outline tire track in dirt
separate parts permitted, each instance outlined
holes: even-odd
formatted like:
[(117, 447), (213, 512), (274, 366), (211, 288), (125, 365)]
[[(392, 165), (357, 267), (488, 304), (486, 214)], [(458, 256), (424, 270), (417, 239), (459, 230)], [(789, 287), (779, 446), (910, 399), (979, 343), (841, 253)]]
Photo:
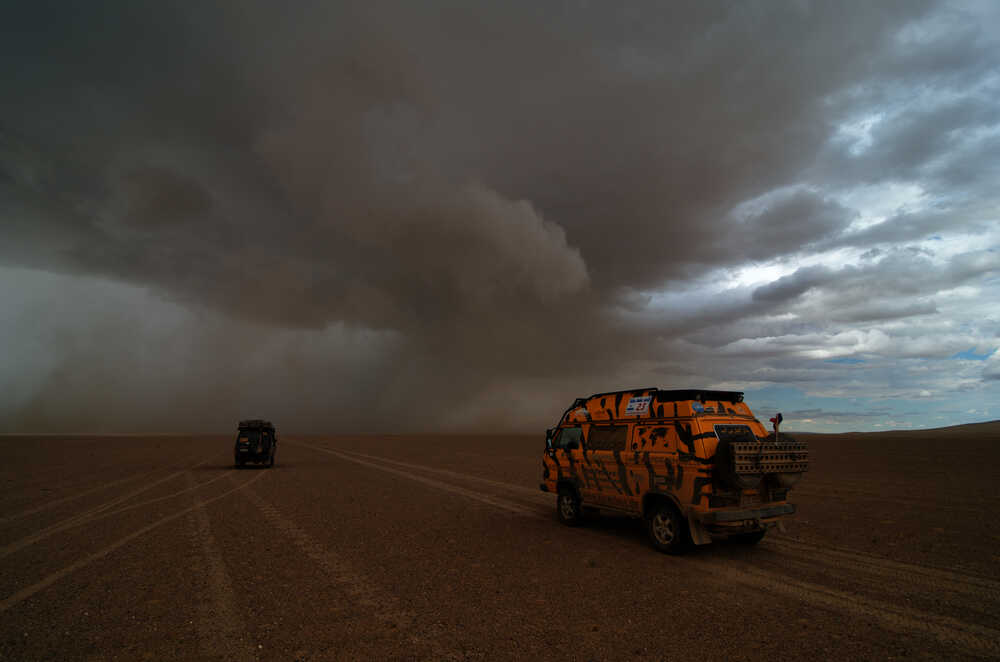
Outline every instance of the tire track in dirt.
[(818, 498), (830, 498), (832, 492), (849, 495), (854, 499), (875, 501), (879, 503), (889, 503), (909, 507), (926, 508), (931, 507), (935, 510), (955, 512), (978, 515), (985, 515), (988, 510), (981, 505), (977, 507), (956, 505), (952, 503), (945, 502), (939, 498), (930, 498), (924, 499), (886, 496), (884, 492), (880, 493), (868, 491), (843, 488), (839, 486), (831, 485), (829, 493), (804, 487), (798, 487), (792, 488), (797, 495)]
[[(916, 500), (925, 498), (936, 503), (943, 501), (943, 495), (947, 495), (947, 500), (962, 504), (977, 505), (984, 499), (1000, 502), (1000, 497), (983, 485), (974, 487), (964, 484), (944, 484), (939, 476), (925, 476), (904, 481), (888, 479), (882, 474), (872, 478), (861, 478), (818, 476), (807, 472), (794, 490), (817, 487), (825, 491), (838, 490), (876, 495), (890, 493), (897, 493)], [(929, 495), (921, 486), (933, 485), (936, 491)]]
[(750, 561), (754, 566), (779, 574), (808, 581), (820, 575), (819, 583), (855, 595), (872, 596), (880, 602), (909, 605), (916, 610), (958, 618), (968, 623), (992, 627), (1000, 625), (997, 615), (1000, 605), (997, 593), (984, 589), (935, 577), (917, 577), (903, 569), (893, 569), (877, 564), (842, 562), (815, 554), (809, 550), (788, 548), (781, 545), (781, 537), (759, 543), (757, 552), (740, 555), (737, 561), (746, 562), (752, 554)]
[[(213, 534), (205, 503), (195, 500), (194, 508), (188, 513), (187, 521), (192, 557), (191, 571), (206, 579), (207, 587), (203, 594), (208, 598), (200, 600), (197, 606), (196, 627), (201, 653), (216, 659), (239, 661), (254, 661), (258, 659), (257, 651), (254, 647), (238, 610), (235, 591), (222, 553)], [(187, 478), (192, 490), (198, 487), (189, 471)]]
[(849, 567), (859, 571), (895, 577), (912, 581), (916, 575), (927, 583), (926, 588), (930, 590), (945, 589), (981, 597), (986, 596), (994, 600), (1000, 601), (1000, 582), (984, 577), (938, 568), (900, 562), (848, 550), (816, 545), (787, 538), (776, 538), (763, 541), (760, 545), (765, 549), (773, 547), (781, 551), (806, 552), (810, 559), (821, 558), (834, 567), (840, 568)]
[[(912, 580), (915, 574), (932, 581), (927, 587), (930, 591), (942, 588), (970, 593), (981, 598), (984, 592), (992, 598), (1000, 599), (1000, 582), (984, 577), (944, 569), (905, 563), (843, 549), (821, 546), (785, 538), (768, 538), (761, 544), (765, 547), (794, 548), (808, 550), (811, 556), (823, 557), (832, 566), (839, 568), (849, 566), (858, 570), (893, 575)], [(487, 479), (479, 476), (384, 458), (345, 450), (349, 454), (387, 463), (496, 487), (528, 496), (534, 501), (548, 505), (552, 496), (526, 486)]]
[[(74, 519), (66, 522), (51, 530), (46, 530), (43, 535), (37, 534), (16, 542), (17, 547), (9, 553), (14, 552), (37, 541), (68, 529), (87, 524), (155, 503), (175, 498), (181, 495), (201, 488), (221, 479), (234, 472), (231, 471), (170, 494), (133, 504), (111, 511), (88, 516), (81, 519)], [(0, 558), (6, 555), (2, 554)]]
[[(402, 607), (396, 595), (382, 588), (369, 577), (352, 566), (345, 560), (317, 541), (291, 519), (282, 513), (273, 505), (250, 489), (243, 493), (261, 512), (266, 521), (286, 537), (334, 583), (344, 591), (352, 602), (362, 608), (386, 628), (398, 633), (412, 632), (415, 613)], [(452, 658), (427, 632), (421, 631), (420, 636), (410, 635), (411, 645), (430, 647), (430, 655), (427, 659), (443, 660)]]
[(412, 624), (413, 614), (399, 606), (397, 597), (381, 589), (365, 575), (349, 565), (346, 561), (318, 542), (304, 530), (270, 503), (251, 491), (245, 491), (245, 496), (260, 510), (266, 521), (286, 537), (304, 554), (312, 561), (357, 604), (369, 611), (378, 621), (390, 627), (403, 630)]
[(749, 563), (736, 561), (721, 565), (697, 559), (693, 561), (704, 566), (707, 572), (712, 572), (731, 581), (748, 587), (782, 595), (822, 608), (826, 608), (871, 621), (888, 630), (907, 635), (917, 633), (933, 638), (948, 647), (955, 646), (971, 652), (993, 656), (1000, 656), (1000, 630), (970, 623), (954, 618), (862, 597), (858, 595), (760, 569)]
[(532, 497), (543, 497), (544, 493), (541, 493), (539, 489), (480, 477), (454, 471), (405, 462), (379, 456), (375, 456), (354, 451), (339, 451), (350, 455), (404, 467), (467, 480), (474, 479), (477, 483), (492, 485), (510, 491), (514, 491), (526, 494)]
[[(783, 573), (767, 571), (745, 562), (728, 561), (724, 564), (702, 559), (690, 558), (685, 561), (704, 566), (706, 576), (717, 578), (721, 577), (755, 590), (763, 590), (781, 595), (815, 606), (868, 620), (890, 631), (927, 636), (947, 646), (956, 646), (977, 654), (1000, 655), (1000, 630), (965, 622), (955, 618), (899, 606), (821, 585), (794, 579)], [(450, 485), (326, 448), (298, 443), (303, 446), (341, 457), (350, 461), (398, 475), (435, 487), (442, 486), (449, 491), (461, 494), (472, 491), (461, 488), (456, 490)], [(524, 487), (455, 472), (448, 473), (484, 484), (514, 487), (519, 493)], [(389, 463), (400, 465), (408, 464), (411, 468), (439, 473), (447, 471), (383, 458)], [(508, 501), (506, 510), (514, 512), (527, 510)], [(529, 510), (520, 514), (536, 517), (545, 517), (539, 512)], [(936, 575), (937, 571), (919, 566), (927, 574)], [(503, 502), (502, 497), (491, 497), (493, 501)]]
[[(93, 509), (53, 524), (35, 533), (12, 542), (0, 549), (0, 560), (10, 555), (33, 544), (65, 530), (133, 509), (175, 497), (196, 488), (190, 488), (111, 511), (109, 509), (141, 494), (156, 486), (183, 474), (186, 470), (181, 470), (123, 496), (106, 503)], [(207, 484), (219, 478), (217, 477), (202, 484)], [(200, 466), (203, 462), (192, 467)]]
[[(856, 477), (845, 476), (832, 477), (828, 474), (814, 473), (810, 471), (804, 474), (800, 486), (816, 485), (831, 489), (844, 488), (875, 493), (915, 491), (917, 485), (940, 482), (940, 474), (915, 476), (905, 480), (894, 479), (882, 473), (875, 474), (870, 477)], [(969, 486), (963, 484), (939, 485), (941, 488), (952, 493), (956, 498), (976, 501), (968, 492)], [(978, 491), (982, 492), (986, 491), (981, 485)]]
[(147, 506), (156, 503), (175, 498), (180, 495), (200, 489), (232, 474), (236, 470), (231, 470), (199, 483), (196, 482), (188, 487), (170, 494), (146, 500), (94, 516), (87, 519), (88, 524), (96, 520), (112, 516), (131, 510)]
[(526, 515), (536, 515), (534, 511), (523, 506), (501, 499), (491, 497), (482, 493), (396, 469), (345, 454), (339, 451), (300, 442), (290, 442), (285, 438), (285, 443), (290, 443), (338, 457), (344, 460), (386, 472), (395, 474), (432, 487), (464, 496), (470, 499), (481, 502), (512, 513)]
[(137, 473), (111, 482), (101, 484), (81, 492), (56, 499), (17, 513), (0, 517), (0, 524), (2, 524), (47, 510), (67, 502), (128, 482), (155, 473), (150, 471)]
[(261, 473), (247, 481), (214, 497), (199, 502), (195, 505), (182, 509), (170, 515), (165, 516), (139, 529), (96, 552), (87, 555), (75, 562), (57, 571), (50, 574), (38, 582), (20, 590), (0, 601), (0, 614), (57, 582), (68, 575), (108, 555), (132, 541), (162, 525), (180, 518), (196, 508), (212, 503), (248, 486), (266, 475)]

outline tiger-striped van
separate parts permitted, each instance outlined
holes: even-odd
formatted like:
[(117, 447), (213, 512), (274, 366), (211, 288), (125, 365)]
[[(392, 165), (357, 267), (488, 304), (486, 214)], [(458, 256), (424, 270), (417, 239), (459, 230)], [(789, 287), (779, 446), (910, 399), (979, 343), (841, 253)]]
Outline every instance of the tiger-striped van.
[(665, 390), (647, 388), (597, 394), (576, 400), (565, 412), (556, 427), (547, 431), (540, 490), (557, 495), (557, 516), (564, 524), (579, 525), (586, 511), (606, 510), (644, 518), (653, 547), (667, 553), (681, 553), (692, 543), (707, 544), (714, 538), (725, 537), (748, 543), (760, 542), (767, 530), (795, 512), (795, 506), (788, 501), (789, 490), (809, 467), (807, 445), (778, 432), (779, 414), (775, 419), (775, 432), (769, 433), (744, 402), (742, 392), (706, 390)]

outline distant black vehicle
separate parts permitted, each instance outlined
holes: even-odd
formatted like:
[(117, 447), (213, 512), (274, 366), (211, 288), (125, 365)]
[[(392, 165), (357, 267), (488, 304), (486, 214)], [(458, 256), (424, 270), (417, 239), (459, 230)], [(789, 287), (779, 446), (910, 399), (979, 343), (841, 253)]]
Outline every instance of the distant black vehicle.
[(234, 463), (237, 468), (244, 466), (247, 462), (263, 463), (270, 468), (274, 465), (277, 442), (274, 426), (271, 422), (257, 419), (239, 421), (238, 432), (234, 450)]

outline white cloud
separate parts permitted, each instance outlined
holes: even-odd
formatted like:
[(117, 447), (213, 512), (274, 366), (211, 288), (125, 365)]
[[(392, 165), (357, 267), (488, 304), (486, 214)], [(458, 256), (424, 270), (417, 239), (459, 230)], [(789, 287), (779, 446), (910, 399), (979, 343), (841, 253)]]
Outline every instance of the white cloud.
[(982, 372), (983, 378), (991, 380), (1000, 380), (1000, 350), (997, 350), (984, 362)]
[(885, 114), (880, 112), (874, 112), (841, 124), (837, 127), (837, 131), (833, 139), (846, 143), (848, 151), (851, 155), (857, 156), (862, 154), (870, 148), (873, 142), (872, 135), (873, 128), (885, 119)]
[(833, 196), (845, 206), (856, 211), (858, 215), (846, 231), (851, 232), (867, 228), (882, 222), (897, 214), (918, 212), (926, 208), (930, 203), (924, 190), (917, 182), (899, 182), (891, 180), (874, 184), (865, 185), (837, 193)]

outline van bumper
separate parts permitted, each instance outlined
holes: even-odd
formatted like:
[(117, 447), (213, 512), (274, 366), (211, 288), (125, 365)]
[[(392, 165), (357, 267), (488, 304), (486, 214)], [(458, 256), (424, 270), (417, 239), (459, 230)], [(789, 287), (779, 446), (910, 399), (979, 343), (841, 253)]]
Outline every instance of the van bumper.
[(718, 524), (748, 521), (755, 521), (793, 514), (796, 510), (795, 505), (786, 503), (757, 509), (725, 510), (707, 512), (698, 515), (698, 519), (704, 524)]

